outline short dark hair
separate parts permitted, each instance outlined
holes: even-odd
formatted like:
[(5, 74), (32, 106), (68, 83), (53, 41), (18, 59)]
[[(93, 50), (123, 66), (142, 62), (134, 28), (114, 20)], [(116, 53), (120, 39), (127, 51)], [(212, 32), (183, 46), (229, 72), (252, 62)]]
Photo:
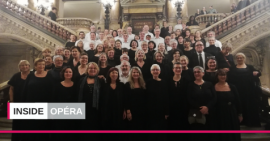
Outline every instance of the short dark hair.
[(88, 54), (84, 52), (80, 54), (80, 57), (84, 55), (86, 55), (88, 58)]
[(80, 36), (81, 33), (86, 34), (82, 31), (80, 31), (79, 34)]
[(150, 37), (149, 36), (151, 37), (151, 35), (146, 35), (146, 37)]
[(118, 77), (116, 81), (116, 82), (120, 82), (119, 76), (120, 74), (119, 75), (119, 70), (117, 68), (113, 67), (112, 68), (111, 67), (107, 73), (107, 75), (106, 80), (109, 85), (111, 82), (110, 73), (114, 71), (117, 71), (118, 73)]
[(172, 65), (173, 69), (175, 65), (181, 65), (181, 63), (180, 62), (177, 62), (173, 63), (173, 67)]
[(74, 73), (73, 69), (69, 66), (65, 66), (65, 68), (64, 66), (60, 73), (60, 78), (64, 80), (65, 79), (64, 74), (67, 69), (71, 69), (72, 71), (72, 78), (73, 80)]
[(148, 47), (150, 43), (154, 44), (153, 50), (154, 49), (156, 48), (156, 45), (154, 41), (149, 41), (148, 43)]
[(173, 55), (177, 52), (179, 52), (180, 56), (184, 54), (181, 54), (181, 51), (179, 49), (175, 49), (174, 51), (173, 49), (172, 55)]
[(138, 46), (138, 41), (134, 39), (130, 41), (130, 48), (131, 46), (133, 41), (135, 41), (137, 44), (137, 48)]
[(55, 7), (53, 7), (52, 10), (57, 10), (57, 8)]
[(118, 42), (120, 42), (122, 46), (122, 41), (118, 39), (118, 40), (115, 41), (115, 43)]
[(81, 53), (81, 49), (77, 46), (72, 46), (70, 50), (73, 51), (71, 50), (76, 49)]
[(219, 80), (218, 79), (218, 76), (222, 76), (223, 75), (227, 76), (227, 72), (223, 69), (218, 69), (216, 73), (216, 79), (215, 77), (216, 84)]
[(122, 48), (122, 52), (127, 52), (130, 51), (126, 48)]

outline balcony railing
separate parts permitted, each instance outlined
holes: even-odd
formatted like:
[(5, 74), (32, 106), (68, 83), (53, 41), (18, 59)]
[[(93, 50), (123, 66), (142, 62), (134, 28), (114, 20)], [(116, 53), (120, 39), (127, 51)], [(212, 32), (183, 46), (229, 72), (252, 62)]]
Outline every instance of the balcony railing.
[(259, 1), (255, 2), (254, 3), (235, 13), (221, 20), (207, 28), (203, 30), (202, 29), (202, 33), (203, 37), (206, 37), (208, 31), (215, 31), (216, 36), (220, 35), (225, 32), (253, 18), (254, 18), (260, 14), (270, 10), (270, 0), (257, 0)]
[(5, 8), (11, 11), (20, 17), (26, 19), (30, 22), (31, 22), (48, 31), (60, 37), (65, 40), (68, 40), (70, 35), (75, 33), (73, 30), (69, 29), (58, 23), (40, 14), (35, 11), (30, 9), (15, 2), (11, 0), (0, 0), (0, 2), (1, 8)]
[(57, 19), (57, 23), (58, 23), (66, 27), (73, 28), (71, 29), (76, 28), (85, 28), (89, 29), (90, 27), (93, 23), (94, 22), (90, 19), (86, 18), (59, 18)]
[(229, 14), (222, 13), (218, 13), (216, 14), (212, 14), (200, 15), (195, 18), (196, 22), (200, 24), (204, 23), (208, 23), (212, 24), (217, 22), (223, 19), (225, 19), (223, 18), (229, 15)]

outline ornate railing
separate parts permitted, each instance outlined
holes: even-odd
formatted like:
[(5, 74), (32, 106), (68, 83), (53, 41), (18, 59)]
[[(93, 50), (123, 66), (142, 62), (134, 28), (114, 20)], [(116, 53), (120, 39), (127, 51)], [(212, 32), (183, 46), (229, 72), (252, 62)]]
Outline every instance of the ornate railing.
[(254, 3), (235, 13), (221, 20), (209, 27), (203, 30), (202, 29), (202, 33), (203, 37), (206, 37), (208, 31), (215, 31), (216, 35), (217, 36), (245, 22), (251, 19), (256, 17), (258, 15), (267, 11), (269, 11), (270, 4), (270, 0), (257, 0), (259, 1), (255, 2)]
[(7, 103), (9, 99), (9, 89), (10, 87), (7, 83), (9, 82), (7, 81), (0, 84), (0, 117), (6, 116), (7, 114)]
[(79, 28), (83, 27), (84, 28), (90, 28), (90, 27), (93, 23), (94, 22), (90, 19), (86, 18), (58, 18), (57, 20), (57, 24), (58, 23), (64, 26), (69, 27), (75, 28)]
[(70, 35), (75, 33), (73, 30), (69, 29), (58, 23), (53, 21), (47, 17), (44, 16), (40, 14), (35, 11), (30, 9), (15, 2), (11, 0), (0, 0), (0, 2), (1, 8), (5, 8), (8, 9), (17, 15), (24, 18), (38, 26), (60, 37), (65, 40), (68, 40)]
[(218, 13), (216, 14), (212, 14), (200, 15), (195, 18), (196, 22), (200, 24), (204, 23), (208, 23), (212, 24), (217, 22), (223, 19), (225, 19), (223, 18), (229, 15), (229, 14), (222, 13)]

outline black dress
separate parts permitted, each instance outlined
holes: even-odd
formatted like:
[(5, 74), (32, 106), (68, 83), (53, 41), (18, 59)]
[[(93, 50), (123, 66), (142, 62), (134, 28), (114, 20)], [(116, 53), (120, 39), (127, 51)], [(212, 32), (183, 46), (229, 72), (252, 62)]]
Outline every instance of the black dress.
[[(189, 130), (188, 116), (189, 108), (187, 96), (187, 88), (189, 83), (184, 76), (180, 79), (180, 81), (176, 81), (172, 80), (171, 79), (169, 87), (170, 111), (170, 115), (168, 121), (168, 129), (171, 130)], [(170, 140), (180, 139), (184, 140), (188, 140), (188, 135), (186, 134), (169, 134)]]
[(145, 81), (153, 77), (152, 76), (150, 69), (151, 68), (151, 64), (146, 61), (143, 62), (145, 62), (143, 66), (141, 68), (137, 63), (136, 61), (132, 66), (133, 67), (134, 66), (139, 67), (142, 73), (143, 77)]
[(115, 53), (115, 58), (118, 59), (116, 58), (120, 59), (120, 57), (122, 54), (122, 50), (120, 49), (116, 49), (118, 48), (114, 47)]
[(92, 56), (92, 58), (88, 61), (91, 62), (96, 62), (94, 63), (98, 64), (99, 58), (99, 56), (94, 56), (96, 55)]
[(205, 75), (203, 76), (203, 80), (210, 82), (214, 85), (217, 83), (216, 73), (218, 72), (209, 72), (205, 71)]
[[(240, 100), (236, 87), (233, 85), (229, 84), (231, 91), (216, 91), (217, 95), (217, 119), (216, 117), (217, 121), (218, 127), (217, 125), (218, 130), (240, 130), (240, 125), (238, 117), (240, 113), (241, 114), (242, 114), (241, 109), (241, 104)], [(239, 134), (219, 134), (219, 141), (241, 141), (241, 135)]]
[[(22, 92), (22, 101), (25, 102), (31, 103), (32, 102), (51, 102), (53, 98), (54, 87), (53, 78), (51, 74), (49, 73), (44, 77), (36, 77), (34, 73), (30, 73), (27, 78), (25, 82), (24, 88)], [(24, 125), (24, 130), (48, 130), (52, 129), (51, 126), (51, 120), (25, 120)], [(30, 134), (25, 135), (23, 140), (30, 141), (42, 140), (46, 141), (49, 140), (49, 134)]]
[(75, 42), (67, 42), (65, 46), (66, 48), (70, 48), (74, 46), (75, 46)]
[(146, 108), (146, 96), (147, 98), (146, 90), (142, 88), (136, 88), (132, 89), (130, 88), (130, 84), (128, 81), (125, 85), (125, 91), (124, 89), (125, 94), (126, 104), (125, 104), (126, 109), (130, 109), (132, 116), (132, 120), (128, 122), (128, 126), (127, 129), (134, 130), (145, 130), (146, 128), (146, 113), (147, 115)]
[[(149, 130), (166, 130), (167, 126), (167, 120), (165, 119), (165, 115), (169, 115), (169, 103), (168, 84), (165, 83), (167, 82), (163, 80), (159, 81), (152, 79), (148, 79), (150, 80), (146, 81), (147, 99), (147, 116), (148, 114), (147, 123), (148, 123), (147, 128)], [(166, 140), (166, 135), (164, 134), (149, 134), (148, 139), (148, 140), (162, 141)]]
[[(192, 56), (192, 54), (196, 53), (195, 49), (194, 48), (189, 51), (185, 51), (184, 49), (183, 54), (188, 57), (189, 60), (191, 60)], [(191, 67), (191, 65), (188, 65), (188, 67)]]
[[(75, 59), (71, 59), (67, 62), (67, 66), (69, 66), (73, 69), (71, 70), (76, 70), (80, 64), (80, 61), (78, 62), (76, 66), (74, 66), (73, 60)], [(72, 56), (72, 58), (73, 58), (73, 57)]]
[(230, 55), (224, 57), (223, 53), (221, 52), (219, 52), (216, 57), (217, 62), (218, 66), (219, 69), (226, 68), (230, 68), (234, 66), (235, 66), (234, 60), (232, 54), (228, 54)]
[[(154, 50), (150, 51), (150, 50), (147, 51), (149, 52), (145, 54), (148, 62), (151, 63), (153, 63), (154, 55), (156, 51)], [(148, 60), (148, 58), (149, 58), (149, 59)]]
[(78, 83), (82, 78), (86, 76), (86, 74), (84, 73), (81, 75), (79, 72), (78, 68), (77, 67), (75, 71), (74, 69), (74, 72), (73, 79), (75, 83)]
[(205, 52), (211, 54), (213, 56), (217, 56), (220, 51), (221, 51), (220, 48), (221, 47), (217, 47), (214, 45), (210, 45), (210, 46), (205, 48), (204, 51)]
[(190, 68), (186, 69), (188, 70), (182, 70), (182, 72), (181, 76), (184, 77), (185, 77), (186, 80), (190, 83), (194, 81), (195, 80), (193, 70)]
[(170, 27), (163, 27), (161, 28), (161, 32), (160, 36), (165, 39), (166, 35), (167, 37), (169, 33), (168, 34), (169, 28)]
[[(55, 91), (53, 97), (53, 102), (58, 103), (68, 103), (72, 102), (73, 103), (77, 101), (77, 97), (76, 88), (75, 82), (71, 87), (66, 87), (61, 84), (61, 82), (58, 82), (55, 87)], [(79, 124), (78, 120), (60, 120), (57, 119), (53, 120), (53, 129), (56, 130), (74, 130), (78, 129), (77, 125)], [(75, 140), (79, 137), (78, 136), (77, 134), (52, 134), (52, 140), (58, 141), (61, 140)]]
[(101, 68), (100, 66), (100, 70), (98, 75), (103, 75), (106, 79), (107, 75), (107, 74), (109, 70), (111, 67), (112, 66), (107, 65), (107, 67), (105, 68)]
[(52, 70), (55, 66), (56, 65), (52, 64), (49, 66), (45, 66), (45, 70), (47, 71)]
[(252, 127), (259, 127), (261, 126), (260, 121), (259, 108), (259, 104), (260, 100), (259, 99), (259, 95), (261, 95), (261, 91), (259, 91), (259, 89), (258, 82), (256, 82), (257, 78), (262, 74), (260, 72), (257, 77), (253, 76), (253, 71), (257, 71), (253, 66), (249, 65), (248, 64), (246, 68), (236, 68), (236, 66), (232, 67), (228, 74), (228, 81), (236, 86), (237, 89), (239, 93), (240, 98), (242, 105), (241, 104), (243, 116), (243, 121), (240, 123), (247, 126)]
[(48, 71), (49, 74), (50, 72), (54, 80), (54, 83), (58, 83), (64, 80), (60, 77), (60, 73), (62, 69), (62, 67), (58, 68), (53, 68), (52, 70)]
[[(16, 102), (22, 102), (22, 97), (21, 93), (23, 89), (25, 82), (25, 80), (21, 78), (21, 72), (17, 72), (19, 73), (15, 73), (11, 78), (8, 83), (8, 85), (12, 86), (14, 88), (13, 91), (13, 101)], [(12, 126), (12, 130), (23, 130), (23, 124), (24, 120), (19, 120), (13, 119)], [(12, 134), (11, 140), (14, 141), (19, 141), (21, 138), (23, 134), (18, 134), (19, 133), (15, 134)], [(29, 72), (32, 73), (34, 72)]]
[[(190, 110), (191, 109), (201, 110), (200, 109), (201, 106), (206, 106), (208, 109), (208, 113), (210, 114), (205, 115), (206, 121), (206, 123), (205, 124), (197, 123), (190, 124), (191, 129), (194, 130), (214, 130), (216, 126), (215, 117), (216, 113), (215, 115), (216, 96), (216, 93), (214, 89), (214, 87), (211, 82), (209, 82), (205, 81), (202, 85), (198, 85), (193, 82), (191, 83), (190, 84), (188, 88), (188, 98)], [(192, 141), (195, 140), (209, 140), (213, 138), (214, 137), (210, 134), (211, 135), (201, 134), (196, 134), (191, 137), (192, 139)]]
[(129, 60), (130, 64), (134, 64), (135, 62), (135, 54), (137, 52), (131, 49), (128, 51)]
[(91, 62), (92, 57), (95, 55), (94, 50), (89, 50), (84, 52), (88, 54), (88, 62)]
[[(172, 70), (171, 72), (172, 68), (171, 69), (169, 63), (164, 63), (167, 62), (163, 60), (162, 63), (159, 63), (156, 61), (155, 60), (153, 64), (158, 64), (160, 67), (160, 71), (161, 69), (160, 73), (159, 78), (166, 81), (167, 82), (169, 82), (169, 80), (172, 75)], [(149, 71), (151, 71), (150, 68)]]
[(182, 51), (183, 53), (184, 49), (184, 44), (180, 44), (178, 43), (177, 49)]

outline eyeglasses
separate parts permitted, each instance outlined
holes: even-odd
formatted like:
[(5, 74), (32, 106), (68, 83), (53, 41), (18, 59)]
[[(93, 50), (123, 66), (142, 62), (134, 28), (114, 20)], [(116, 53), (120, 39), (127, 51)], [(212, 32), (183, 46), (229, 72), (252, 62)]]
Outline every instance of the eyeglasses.
[(174, 67), (174, 69), (183, 69), (180, 67)]
[(194, 75), (196, 73), (201, 73), (201, 71), (194, 71)]
[(161, 71), (158, 69), (152, 69), (152, 71)]
[(199, 46), (203, 46), (203, 44), (197, 44), (196, 46), (198, 47)]

